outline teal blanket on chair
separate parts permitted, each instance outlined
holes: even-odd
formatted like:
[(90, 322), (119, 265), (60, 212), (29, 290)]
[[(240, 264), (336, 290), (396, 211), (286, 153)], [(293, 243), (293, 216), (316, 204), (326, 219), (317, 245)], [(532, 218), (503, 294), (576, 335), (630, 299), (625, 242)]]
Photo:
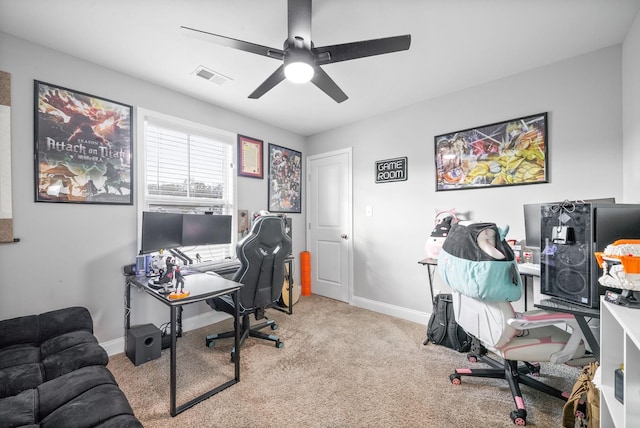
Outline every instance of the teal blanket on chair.
[(438, 261), (438, 270), (441, 276), (451, 289), (467, 296), (487, 301), (516, 301), (520, 299), (522, 292), (521, 280), (513, 251), (505, 239), (506, 231), (499, 230), (494, 223), (475, 223), (464, 225), (459, 223), (453, 225), (443, 244)]

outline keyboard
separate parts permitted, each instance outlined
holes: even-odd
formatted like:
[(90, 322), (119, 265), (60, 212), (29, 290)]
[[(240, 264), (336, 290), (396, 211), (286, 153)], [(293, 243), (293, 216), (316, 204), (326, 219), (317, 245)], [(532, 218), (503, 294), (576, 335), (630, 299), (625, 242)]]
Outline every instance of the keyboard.
[(519, 272), (523, 274), (536, 275), (540, 276), (540, 264), (530, 263), (521, 263), (517, 265), (518, 267)]
[(238, 259), (224, 259), (222, 260), (216, 260), (197, 263), (192, 264), (187, 266), (190, 269), (199, 272), (205, 272), (212, 271), (218, 273), (222, 273), (235, 272), (239, 268), (241, 264)]

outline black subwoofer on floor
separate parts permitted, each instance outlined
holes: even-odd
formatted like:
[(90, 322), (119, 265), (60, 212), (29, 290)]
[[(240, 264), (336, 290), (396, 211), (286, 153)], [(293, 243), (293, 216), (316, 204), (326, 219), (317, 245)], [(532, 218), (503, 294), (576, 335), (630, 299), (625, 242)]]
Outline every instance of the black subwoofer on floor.
[(126, 351), (127, 357), (137, 366), (151, 360), (159, 358), (161, 354), (161, 332), (154, 324), (145, 324), (131, 327), (127, 332)]

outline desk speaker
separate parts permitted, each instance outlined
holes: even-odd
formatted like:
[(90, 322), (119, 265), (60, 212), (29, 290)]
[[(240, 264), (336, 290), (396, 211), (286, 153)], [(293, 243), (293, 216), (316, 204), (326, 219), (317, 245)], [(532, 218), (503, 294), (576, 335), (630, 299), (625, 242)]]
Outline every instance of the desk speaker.
[(127, 357), (137, 366), (151, 360), (159, 358), (161, 354), (161, 332), (154, 324), (145, 324), (131, 327), (127, 332), (126, 351)]

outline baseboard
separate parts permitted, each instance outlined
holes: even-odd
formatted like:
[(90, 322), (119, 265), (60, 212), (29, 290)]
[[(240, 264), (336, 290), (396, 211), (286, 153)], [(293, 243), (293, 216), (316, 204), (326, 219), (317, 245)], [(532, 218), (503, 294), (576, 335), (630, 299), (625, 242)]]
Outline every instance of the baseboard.
[(418, 323), (426, 326), (431, 314), (389, 304), (354, 296), (351, 303), (354, 306), (370, 310), (376, 312)]
[[(359, 297), (353, 297), (351, 304), (358, 307), (424, 325), (426, 327), (431, 314), (393, 305)], [(225, 313), (213, 311), (209, 313), (205, 313), (192, 317), (183, 319), (183, 331), (189, 331), (204, 327), (222, 321), (230, 316)], [(101, 343), (101, 345), (107, 352), (109, 356), (125, 352), (125, 344), (124, 337)]]
[[(182, 322), (184, 332), (200, 328), (217, 323), (231, 316), (222, 312), (212, 311), (209, 313), (204, 313), (188, 318), (184, 318)], [(110, 356), (126, 352), (125, 351), (125, 340), (123, 335), (123, 337), (109, 341), (100, 343), (101, 346), (106, 350), (108, 355)]]

